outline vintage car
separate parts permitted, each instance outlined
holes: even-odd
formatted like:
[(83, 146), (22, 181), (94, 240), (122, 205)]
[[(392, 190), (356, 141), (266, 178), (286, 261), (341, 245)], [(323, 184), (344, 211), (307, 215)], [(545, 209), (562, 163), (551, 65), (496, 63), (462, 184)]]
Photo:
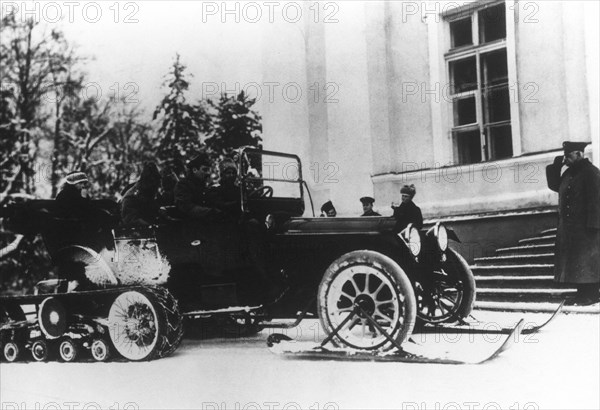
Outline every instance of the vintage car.
[[(31, 201), (4, 212), (15, 232), (42, 234), (59, 273), (61, 283), (73, 294), (115, 289), (135, 295), (125, 298), (116, 293), (105, 301), (111, 311), (116, 308), (112, 298), (127, 306), (118, 307), (125, 315), (118, 332), (107, 332), (117, 353), (131, 360), (142, 360), (154, 357), (147, 345), (157, 346), (156, 338), (163, 337), (169, 347), (180, 342), (180, 335), (162, 334), (155, 324), (165, 306), (151, 303), (158, 297), (143, 286), (166, 288), (175, 298), (183, 315), (192, 318), (212, 318), (231, 331), (246, 333), (266, 328), (295, 327), (304, 317), (318, 317), (324, 330), (336, 344), (358, 349), (385, 350), (399, 345), (409, 337), (415, 324), (456, 322), (469, 315), (475, 299), (475, 285), (471, 271), (462, 257), (448, 245), (449, 239), (459, 240), (451, 230), (436, 222), (420, 232), (410, 225), (398, 233), (392, 217), (316, 217), (308, 186), (303, 177), (299, 156), (244, 147), (237, 154), (239, 198), (235, 206), (208, 220), (189, 220), (174, 207), (166, 208), (161, 219), (154, 227), (123, 227), (115, 216), (114, 204), (98, 207), (105, 210), (91, 221), (75, 221), (56, 217), (51, 201)], [(3, 297), (0, 301), (8, 307), (11, 298)], [(139, 311), (144, 311), (144, 318), (132, 317)], [(113, 319), (106, 312), (103, 323)], [(127, 323), (135, 320), (135, 332)], [(53, 338), (63, 337), (55, 332)]]

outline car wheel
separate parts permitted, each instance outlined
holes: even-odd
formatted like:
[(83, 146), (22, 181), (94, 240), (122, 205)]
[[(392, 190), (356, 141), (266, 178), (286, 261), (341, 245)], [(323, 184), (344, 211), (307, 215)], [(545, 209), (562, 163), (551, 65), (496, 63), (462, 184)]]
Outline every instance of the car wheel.
[(434, 272), (432, 281), (419, 283), (416, 288), (417, 304), (417, 316), (420, 322), (435, 324), (442, 323), (452, 323), (466, 317), (471, 313), (475, 299), (476, 289), (475, 281), (472, 272), (464, 258), (452, 249), (448, 249), (446, 254), (447, 259), (439, 272)]
[[(367, 314), (398, 344), (402, 344), (410, 335), (415, 324), (416, 310), (415, 297), (411, 283), (401, 267), (389, 257), (373, 251), (362, 250), (347, 253), (332, 263), (325, 273), (318, 290), (318, 311), (322, 327), (329, 336), (341, 325), (341, 328), (331, 341), (338, 345), (341, 343), (352, 348), (369, 350), (376, 349), (388, 350), (395, 347), (378, 328), (369, 321)], [(355, 311), (355, 306), (360, 306), (365, 313)]]

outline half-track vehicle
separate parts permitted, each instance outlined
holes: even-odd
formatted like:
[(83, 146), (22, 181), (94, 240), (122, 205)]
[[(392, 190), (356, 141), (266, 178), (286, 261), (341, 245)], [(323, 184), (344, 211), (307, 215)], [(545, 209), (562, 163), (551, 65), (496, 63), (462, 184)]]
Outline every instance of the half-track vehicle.
[[(0, 297), (0, 336), (5, 360), (16, 360), (20, 352), (29, 351), (36, 360), (44, 360), (57, 349), (60, 357), (67, 362), (83, 348), (89, 349), (96, 360), (105, 360), (112, 352), (129, 360), (144, 360), (164, 356), (175, 350), (181, 339), (182, 315), (191, 319), (210, 318), (229, 331), (245, 334), (267, 328), (286, 328), (296, 326), (306, 317), (318, 317), (324, 330), (335, 344), (361, 350), (388, 350), (406, 341), (416, 324), (457, 322), (470, 314), (475, 299), (475, 284), (472, 273), (464, 259), (449, 246), (449, 240), (458, 240), (453, 231), (438, 223), (420, 231), (410, 225), (397, 233), (393, 217), (316, 217), (307, 184), (303, 179), (300, 158), (295, 155), (244, 147), (237, 154), (239, 200), (232, 209), (206, 220), (190, 220), (169, 206), (155, 226), (126, 228), (120, 224), (117, 205), (112, 203), (97, 204), (106, 214), (91, 221), (68, 220), (54, 216), (53, 201), (36, 200), (14, 205), (3, 210), (3, 215), (14, 232), (25, 234), (41, 233), (59, 273), (51, 294), (46, 290), (37, 295)], [(33, 319), (26, 319), (23, 308), (27, 304), (34, 306)]]

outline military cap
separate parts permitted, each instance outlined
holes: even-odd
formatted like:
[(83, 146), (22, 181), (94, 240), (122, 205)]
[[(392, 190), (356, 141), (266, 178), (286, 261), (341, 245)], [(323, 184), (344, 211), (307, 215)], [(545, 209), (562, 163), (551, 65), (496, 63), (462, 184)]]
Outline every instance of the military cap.
[(364, 205), (369, 204), (373, 204), (375, 202), (374, 198), (367, 196), (360, 198), (360, 202)]
[(65, 178), (65, 183), (70, 185), (74, 185), (83, 182), (88, 182), (88, 179), (85, 173), (80, 171), (76, 171), (68, 174)]
[(566, 155), (574, 151), (579, 151), (583, 152), (585, 149), (585, 147), (590, 143), (586, 142), (578, 142), (565, 141), (563, 144), (564, 154)]
[(331, 201), (328, 201), (324, 203), (321, 208), (321, 212), (327, 213), (328, 211), (335, 210), (335, 209)]

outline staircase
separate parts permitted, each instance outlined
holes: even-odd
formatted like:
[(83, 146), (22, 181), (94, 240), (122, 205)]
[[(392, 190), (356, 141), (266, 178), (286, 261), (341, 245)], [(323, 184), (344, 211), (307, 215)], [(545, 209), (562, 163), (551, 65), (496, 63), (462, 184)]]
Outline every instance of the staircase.
[[(516, 246), (497, 249), (495, 256), (476, 258), (471, 268), (474, 274), (477, 287), (477, 292), (475, 308), (482, 310), (523, 311), (541, 312), (546, 311), (553, 311), (561, 301), (575, 294), (576, 289), (553, 282), (554, 254), (554, 246), (556, 235), (556, 229), (548, 229), (531, 238), (521, 239)], [(566, 307), (565, 311), (580, 312), (596, 312), (598, 307)]]

